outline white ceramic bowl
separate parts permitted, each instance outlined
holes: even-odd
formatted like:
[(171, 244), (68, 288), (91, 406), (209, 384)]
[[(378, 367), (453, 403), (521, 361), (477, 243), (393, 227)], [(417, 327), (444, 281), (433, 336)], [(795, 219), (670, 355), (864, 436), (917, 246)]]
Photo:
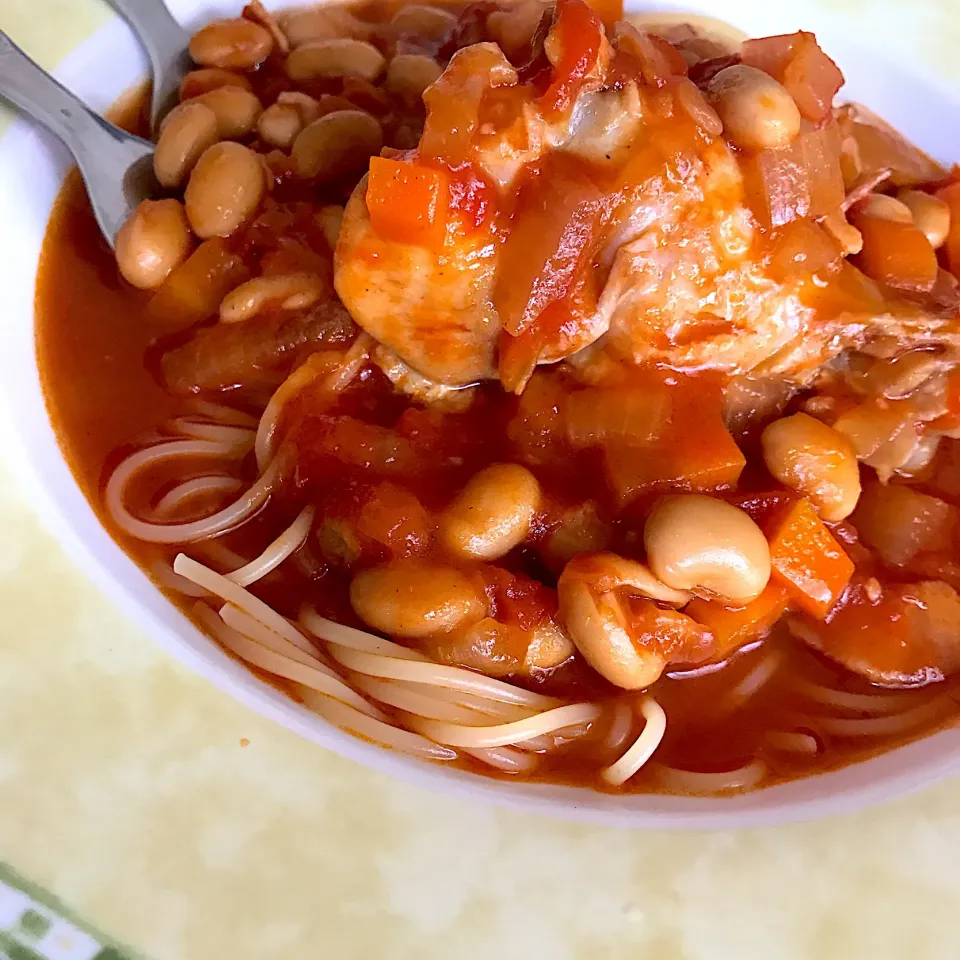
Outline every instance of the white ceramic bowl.
[[(220, 651), (171, 605), (103, 530), (64, 462), (47, 417), (36, 366), (33, 323), (34, 280), (46, 221), (61, 181), (71, 162), (63, 147), (47, 133), (20, 120), (0, 142), (0, 252), (5, 273), (0, 295), (3, 347), (0, 351), (0, 400), (6, 408), (0, 421), (5, 449), (42, 518), (97, 584), (172, 654), (246, 705), (322, 746), (374, 768), (418, 784), (500, 804), (572, 818), (632, 826), (716, 828), (750, 826), (838, 813), (924, 786), (960, 768), (960, 729), (948, 730), (866, 762), (838, 771), (731, 798), (687, 798), (664, 796), (611, 796), (577, 788), (492, 780), (409, 759), (344, 734), (262, 682)], [(668, 2), (631, 5), (639, 9), (681, 10), (719, 17), (755, 36), (812, 28), (848, 77), (843, 96), (865, 102), (935, 156), (947, 160), (960, 159), (960, 96), (925, 75), (922, 66), (905, 68), (876, 49), (864, 49), (820, 19), (816, 9), (751, 0)], [(57, 71), (58, 78), (95, 108), (103, 110), (145, 75), (145, 62), (126, 27), (115, 20), (75, 51)], [(242, 0), (178, 0), (170, 8), (188, 26), (197, 26), (217, 14), (235, 15)]]

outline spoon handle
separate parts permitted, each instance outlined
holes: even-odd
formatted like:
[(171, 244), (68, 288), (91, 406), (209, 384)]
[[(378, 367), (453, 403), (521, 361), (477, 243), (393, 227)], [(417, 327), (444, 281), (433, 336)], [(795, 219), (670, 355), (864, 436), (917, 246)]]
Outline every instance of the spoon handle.
[(152, 169), (153, 144), (132, 135), (111, 124), (95, 113), (29, 58), (4, 32), (0, 30), (0, 95), (48, 129), (63, 142), (74, 157), (86, 182), (96, 217), (107, 241), (112, 245), (117, 232), (133, 207), (153, 190)]
[(151, 126), (156, 134), (160, 119), (177, 101), (180, 79), (192, 68), (188, 52), (189, 35), (171, 15), (163, 0), (109, 0), (110, 4), (127, 22), (146, 51), (151, 64), (153, 79), (153, 89), (151, 109)]

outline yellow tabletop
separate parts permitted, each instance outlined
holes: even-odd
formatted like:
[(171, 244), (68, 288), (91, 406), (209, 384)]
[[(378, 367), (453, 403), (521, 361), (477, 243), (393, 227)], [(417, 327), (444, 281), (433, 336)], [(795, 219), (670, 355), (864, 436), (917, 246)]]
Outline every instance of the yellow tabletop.
[[(603, 829), (502, 811), (420, 791), (336, 757), (249, 712), (168, 657), (135, 625), (114, 609), (41, 528), (0, 463), (0, 957), (84, 960), (142, 956), (159, 960), (452, 960), (753, 960), (955, 959), (960, 953), (955, 925), (960, 898), (960, 784), (955, 780), (922, 794), (853, 816), (816, 823), (733, 833), (656, 833)], [(879, 25), (890, 42), (960, 80), (960, 0), (842, 0), (830, 4), (837, 18), (857, 29), (865, 22)], [(0, 0), (0, 26), (49, 67), (110, 16), (99, 0)]]

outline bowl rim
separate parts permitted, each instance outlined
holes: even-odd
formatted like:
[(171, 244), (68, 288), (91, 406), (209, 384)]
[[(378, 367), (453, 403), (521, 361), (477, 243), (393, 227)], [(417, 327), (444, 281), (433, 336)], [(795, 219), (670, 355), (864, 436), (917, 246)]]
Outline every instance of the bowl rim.
[[(9, 463), (23, 493), (74, 563), (86, 572), (112, 603), (180, 662), (247, 707), (339, 755), (418, 786), (528, 812), (609, 825), (665, 829), (722, 829), (769, 825), (842, 813), (920, 789), (960, 769), (960, 729), (947, 729), (851, 766), (735, 796), (715, 798), (682, 797), (663, 794), (609, 794), (584, 788), (492, 778), (407, 757), (342, 732), (259, 679), (219, 649), (168, 600), (105, 531), (76, 482), (57, 443), (42, 396), (34, 340), (33, 300), (37, 258), (49, 210), (50, 191), (14, 190), (11, 185), (60, 178), (68, 165), (65, 152), (52, 137), (18, 118), (0, 140), (0, 226), (0, 247), (12, 268), (7, 278), (24, 278), (20, 288), (8, 281), (0, 291), (9, 326), (15, 348), (0, 352), (0, 408), (6, 408), (0, 427)], [(104, 109), (146, 72), (146, 64), (126, 27), (115, 18), (74, 49), (54, 72), (59, 79), (98, 109)], [(208, 19), (212, 7), (228, 11), (237, 5), (226, 0), (179, 0), (170, 7), (186, 22)], [(960, 106), (956, 93), (911, 64), (910, 75), (939, 98)], [(699, 10), (717, 17), (716, 4), (695, 2), (627, 4), (645, 10)], [(762, 4), (731, 1), (731, 8), (756, 8), (757, 22), (768, 16)], [(104, 61), (112, 61), (108, 80), (103, 75)]]

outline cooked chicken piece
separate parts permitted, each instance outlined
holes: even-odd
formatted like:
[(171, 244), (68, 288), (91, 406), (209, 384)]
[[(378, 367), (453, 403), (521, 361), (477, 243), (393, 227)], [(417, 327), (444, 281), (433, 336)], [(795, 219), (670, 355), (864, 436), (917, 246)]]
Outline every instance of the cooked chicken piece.
[[(523, 81), (496, 46), (482, 43), (459, 51), (425, 97), (428, 115), (421, 145), (398, 162), (415, 170), (450, 171), (449, 206), (431, 208), (444, 229), (442, 244), (429, 245), (379, 229), (368, 208), (364, 182), (348, 203), (336, 256), (336, 289), (357, 322), (417, 373), (442, 385), (461, 385), (497, 375), (507, 390), (521, 392), (537, 364), (570, 359), (580, 367), (611, 359), (806, 383), (819, 365), (849, 348), (872, 353), (960, 340), (957, 291), (942, 277), (928, 293), (906, 294), (876, 284), (842, 259), (840, 249), (815, 221), (829, 213), (840, 221), (844, 189), (839, 142), (845, 136), (861, 154), (873, 135), (914, 179), (929, 170), (918, 150), (908, 154), (887, 128), (868, 127), (854, 111), (843, 115), (840, 127), (804, 127), (792, 145), (753, 156), (734, 151), (723, 137), (720, 119), (687, 76), (682, 52), (658, 37), (621, 22), (611, 44), (586, 6), (565, 0), (543, 46), (552, 71), (547, 93)], [(867, 151), (867, 167), (882, 151)]]
[(452, 387), (427, 379), (405, 363), (389, 349), (380, 344), (373, 351), (371, 359), (394, 385), (397, 391), (407, 395), (420, 402), (445, 411), (461, 411), (466, 409), (472, 401), (473, 392), (470, 388)]
[[(500, 324), (490, 297), (497, 263), (496, 246), (489, 222), (478, 226), (469, 212), (454, 216), (441, 249), (383, 239), (373, 228), (366, 200), (368, 178), (362, 180), (347, 203), (335, 257), (335, 282), (338, 293), (359, 325), (422, 375), (441, 384), (462, 385), (495, 376), (495, 350)], [(479, 109), (486, 93), (515, 85), (518, 75), (495, 44), (483, 43), (459, 51), (433, 86), (424, 94), (429, 113), (420, 148), (427, 156), (442, 150), (449, 154), (467, 149), (472, 136), (481, 134)], [(498, 142), (495, 149), (500, 163), (506, 163), (512, 150)], [(531, 157), (523, 152), (523, 163)]]
[(960, 597), (952, 587), (941, 581), (925, 581), (917, 584), (885, 587), (879, 601), (871, 602), (865, 589), (856, 590), (852, 598), (828, 624), (812, 624), (807, 621), (790, 621), (791, 630), (806, 643), (874, 683), (889, 686), (918, 686), (938, 681), (960, 670)]
[(162, 372), (168, 387), (173, 393), (186, 394), (202, 391), (227, 389), (241, 383), (262, 385), (267, 388), (276, 387), (285, 379), (298, 359), (317, 350), (346, 343), (356, 330), (343, 306), (337, 300), (328, 300), (307, 311), (294, 313), (282, 312), (266, 314), (238, 323), (219, 323), (201, 330), (185, 344), (167, 352), (162, 358)]
[[(638, 237), (620, 245), (600, 301), (601, 311), (609, 304), (612, 320), (606, 345), (636, 363), (659, 362), (678, 369), (709, 367), (735, 374), (748, 372), (791, 342), (812, 320), (812, 311), (802, 305), (795, 289), (772, 280), (766, 265), (754, 257), (755, 227), (743, 201), (742, 177), (736, 161), (722, 140), (705, 149), (682, 190), (675, 193), (673, 204), (644, 227)], [(648, 208), (639, 204), (638, 213)]]
[(365, 199), (366, 178), (353, 193), (345, 209), (335, 261), (335, 281), (338, 294), (357, 323), (419, 373), (441, 384), (462, 385), (496, 375), (494, 351), (500, 327), (492, 304), (487, 296), (497, 265), (491, 235), (480, 231), (465, 235), (438, 254), (422, 246), (385, 241), (372, 228)]

